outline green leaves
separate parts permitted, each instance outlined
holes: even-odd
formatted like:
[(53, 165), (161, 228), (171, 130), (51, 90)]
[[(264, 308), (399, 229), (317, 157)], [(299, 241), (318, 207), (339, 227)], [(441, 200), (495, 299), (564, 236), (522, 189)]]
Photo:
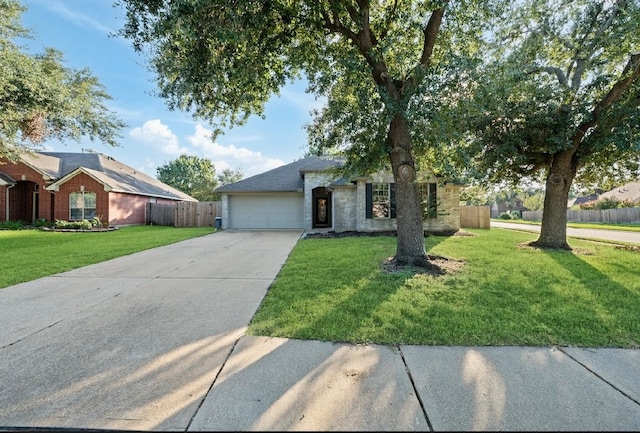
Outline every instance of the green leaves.
[[(214, 201), (218, 199), (218, 194), (214, 192), (218, 185), (216, 178), (215, 168), (209, 159), (183, 154), (176, 159), (162, 166), (157, 168), (158, 179), (163, 182), (191, 196), (200, 201)], [(234, 177), (234, 173), (225, 171), (223, 174), (228, 177)]]
[(52, 48), (47, 48), (43, 53), (32, 55), (22, 51), (12, 40), (17, 37), (28, 37), (29, 33), (19, 24), (19, 17), (24, 9), (15, 0), (0, 0), (0, 157), (14, 158), (21, 150), (37, 147), (42, 141), (51, 138), (79, 140), (84, 134), (93, 139), (97, 139), (116, 147), (120, 129), (126, 126), (117, 116), (106, 107), (105, 102), (111, 98), (97, 79), (88, 69), (76, 70), (64, 67), (62, 53)]

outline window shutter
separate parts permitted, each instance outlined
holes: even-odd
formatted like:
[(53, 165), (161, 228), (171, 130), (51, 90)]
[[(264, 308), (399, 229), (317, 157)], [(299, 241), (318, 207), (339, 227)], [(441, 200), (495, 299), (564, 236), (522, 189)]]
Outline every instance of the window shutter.
[(429, 183), (429, 193), (428, 214), (428, 218), (437, 218), (437, 183)]
[(390, 217), (392, 218), (396, 218), (396, 198), (395, 183), (391, 183), (389, 184), (390, 194)]
[(372, 219), (373, 217), (373, 205), (372, 188), (372, 184), (368, 182), (365, 186), (366, 194), (365, 208), (366, 215), (366, 219)]

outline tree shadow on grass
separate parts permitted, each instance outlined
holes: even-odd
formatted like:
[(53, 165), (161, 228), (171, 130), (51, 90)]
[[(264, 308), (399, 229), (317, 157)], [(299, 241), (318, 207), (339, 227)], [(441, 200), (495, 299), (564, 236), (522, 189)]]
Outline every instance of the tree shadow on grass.
[[(350, 267), (350, 258), (346, 256), (337, 243), (334, 258), (322, 261), (322, 267), (315, 272), (303, 274), (309, 270), (300, 269), (296, 283), (285, 288), (275, 285), (269, 292), (261, 305), (270, 311), (263, 316), (258, 312), (252, 321), (251, 335), (267, 335), (280, 337), (363, 343), (374, 342), (367, 332), (362, 333), (361, 328), (369, 329), (381, 326), (380, 319), (375, 317), (376, 310), (401, 288), (414, 274), (408, 270), (386, 274), (381, 265), (395, 250), (390, 242), (387, 248), (382, 248), (372, 259), (371, 266)], [(428, 242), (429, 249), (442, 242), (446, 241), (447, 237), (431, 237)], [(380, 248), (380, 243), (372, 243), (370, 248)]]
[(596, 341), (598, 346), (611, 347), (637, 347), (640, 343), (640, 291), (636, 288), (626, 286), (614, 280), (611, 276), (595, 267), (581, 257), (592, 254), (587, 250), (579, 249), (572, 251), (560, 251), (541, 249), (541, 251), (573, 276), (580, 285), (562, 295), (566, 298), (566, 302), (573, 314), (568, 320), (567, 326), (575, 326), (579, 329), (568, 329), (569, 333), (576, 331), (588, 341)]

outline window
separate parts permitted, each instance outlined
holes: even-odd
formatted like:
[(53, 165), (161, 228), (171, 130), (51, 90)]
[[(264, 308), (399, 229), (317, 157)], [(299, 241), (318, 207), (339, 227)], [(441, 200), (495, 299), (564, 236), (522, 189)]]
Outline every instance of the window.
[(366, 183), (366, 219), (387, 219), (396, 217), (395, 210), (395, 184), (391, 183)]
[(390, 218), (390, 191), (389, 184), (383, 183), (373, 183), (372, 186), (372, 214), (373, 218)]
[(82, 192), (74, 192), (70, 194), (70, 220), (81, 220), (85, 219), (89, 220), (95, 218), (96, 212), (96, 193), (93, 193), (81, 191)]
[(423, 210), (423, 219), (433, 219), (437, 218), (437, 183), (418, 183), (419, 192)]

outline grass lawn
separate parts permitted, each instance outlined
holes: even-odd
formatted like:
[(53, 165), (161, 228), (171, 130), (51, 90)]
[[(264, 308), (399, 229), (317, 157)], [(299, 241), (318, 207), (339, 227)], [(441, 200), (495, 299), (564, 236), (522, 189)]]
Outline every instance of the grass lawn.
[(640, 344), (640, 252), (620, 249), (610, 245), (570, 239), (574, 252), (537, 250), (518, 245), (535, 239), (538, 234), (492, 229), (488, 230), (467, 230), (478, 235), (473, 237), (429, 237), (426, 241), (428, 251), (433, 254), (466, 261), (464, 266), (453, 274), (439, 277), (416, 275), (409, 272), (390, 274), (381, 271), (381, 263), (395, 252), (396, 239), (392, 237), (313, 238), (299, 241), (268, 293), (249, 327), (248, 334), (357, 343), (447, 345), (510, 345), (602, 347), (637, 348)]
[(157, 226), (128, 226), (115, 231), (99, 232), (48, 232), (37, 230), (0, 230), (0, 288), (115, 258), (148, 249), (173, 243), (195, 237), (213, 233), (212, 227), (194, 228), (180, 228)]

